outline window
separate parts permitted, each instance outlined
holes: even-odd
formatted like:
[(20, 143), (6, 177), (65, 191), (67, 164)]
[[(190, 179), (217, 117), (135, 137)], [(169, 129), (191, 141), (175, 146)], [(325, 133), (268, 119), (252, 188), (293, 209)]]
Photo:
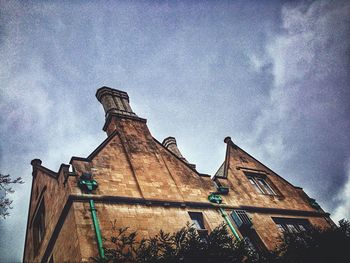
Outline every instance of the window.
[(308, 220), (307, 219), (291, 218), (272, 218), (274, 222), (275, 222), (277, 227), (281, 232), (298, 233), (304, 231), (308, 231), (306, 230), (310, 228), (310, 224)]
[(250, 217), (249, 216), (246, 212), (247, 211), (241, 210), (233, 210), (231, 214), (231, 217), (237, 226), (240, 230), (243, 228), (251, 228), (253, 224)]
[(265, 180), (261, 178), (257, 178), (257, 180), (262, 188), (263, 188), (265, 192), (271, 195), (277, 195), (270, 186)]
[(276, 223), (277, 227), (278, 228), (280, 232), (285, 232), (286, 229), (285, 228), (282, 224)]
[(207, 234), (208, 234), (208, 230), (205, 227), (203, 216), (204, 215), (200, 212), (189, 212), (189, 215), (192, 221), (194, 227), (196, 228), (199, 235), (202, 240), (206, 240)]
[(34, 254), (37, 255), (41, 244), (44, 237), (45, 231), (45, 211), (44, 200), (42, 199), (34, 219), (33, 224), (33, 238), (34, 250)]
[(251, 184), (255, 189), (258, 193), (264, 194), (263, 190), (259, 187), (258, 183), (252, 178), (254, 177), (248, 176), (247, 177), (248, 179)]
[(268, 182), (265, 175), (259, 174), (249, 173), (245, 173), (250, 183), (256, 191), (257, 192), (261, 194), (273, 195), (277, 196), (278, 195), (276, 191), (274, 189)]
[(195, 228), (198, 229), (205, 229), (203, 217), (202, 213), (198, 212), (189, 212), (190, 217)]
[(300, 231), (306, 231), (306, 229), (303, 224), (299, 224), (298, 223), (297, 228), (299, 228)]
[(289, 232), (292, 233), (298, 233), (299, 232), (295, 225), (290, 223), (286, 224), (287, 227)]

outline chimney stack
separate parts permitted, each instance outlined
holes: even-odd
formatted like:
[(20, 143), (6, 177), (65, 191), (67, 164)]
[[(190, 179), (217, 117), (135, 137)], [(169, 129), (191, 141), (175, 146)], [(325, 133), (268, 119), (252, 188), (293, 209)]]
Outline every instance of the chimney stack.
[(194, 170), (196, 167), (196, 165), (194, 164), (190, 164), (182, 155), (180, 151), (177, 146), (176, 139), (173, 137), (168, 137), (163, 140), (162, 145), (174, 154), (180, 159), (191, 166)]
[(96, 97), (103, 106), (105, 113), (105, 117), (106, 121), (103, 129), (109, 136), (116, 128), (115, 124), (117, 119), (124, 118), (142, 121), (142, 122), (146, 122), (146, 120), (137, 116), (132, 110), (129, 103), (129, 97), (127, 93), (123, 91), (118, 90), (103, 86), (103, 87), (99, 88), (96, 93)]
[(109, 114), (115, 114), (123, 116), (133, 117), (137, 117), (137, 116), (132, 110), (129, 103), (129, 97), (127, 93), (123, 91), (118, 90), (107, 87), (103, 87), (99, 88), (96, 93), (96, 97), (101, 104), (102, 104), (105, 111), (106, 117), (107, 118)]

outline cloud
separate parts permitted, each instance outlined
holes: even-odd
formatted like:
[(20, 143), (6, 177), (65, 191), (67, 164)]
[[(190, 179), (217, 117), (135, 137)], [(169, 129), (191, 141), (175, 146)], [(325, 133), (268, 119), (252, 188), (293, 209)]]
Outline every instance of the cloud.
[(346, 166), (347, 176), (347, 180), (342, 191), (341, 190), (337, 197), (339, 204), (334, 211), (332, 218), (337, 222), (342, 219), (345, 218), (349, 220), (350, 218), (350, 161), (349, 159)]
[[(33, 61), (30, 65), (29, 64), (24, 72), (17, 74), (16, 78), (10, 75), (6, 77), (2, 75), (2, 79), (6, 84), (2, 90), (2, 99), (6, 102), (1, 104), (0, 109), (2, 113), (1, 120), (1, 125), (6, 125), (1, 129), (12, 129), (18, 132), (23, 133), (29, 132), (35, 125), (41, 125), (46, 123), (52, 109), (53, 103), (48, 97), (48, 92), (44, 89), (50, 84), (51, 80), (48, 74), (43, 69), (42, 64), (37, 61)], [(2, 71), (3, 67), (0, 65), (0, 71)]]
[[(338, 215), (344, 212), (342, 208), (336, 209), (339, 202), (334, 197), (340, 192), (342, 197), (347, 194), (347, 190), (342, 190), (347, 178), (346, 170), (343, 166), (349, 156), (350, 142), (349, 138), (350, 122), (348, 117), (350, 113), (349, 103), (350, 95), (348, 86), (349, 80), (349, 40), (348, 42), (350, 4), (346, 2), (315, 1), (302, 3), (286, 4), (282, 9), (282, 25), (281, 32), (274, 37), (266, 47), (266, 55), (271, 59), (266, 61), (257, 59), (252, 55), (251, 63), (253, 68), (260, 69), (264, 63), (272, 63), (273, 86), (270, 92), (267, 106), (261, 108), (260, 114), (256, 120), (249, 144), (253, 147), (258, 144), (259, 155), (284, 176), (292, 182), (302, 186), (313, 196), (318, 196), (321, 203), (332, 212), (336, 210)], [(343, 216), (349, 216), (345, 212)]]
[[(151, 133), (160, 140), (169, 135), (176, 135), (180, 147), (187, 159), (195, 163), (203, 173), (214, 172), (223, 161), (225, 148), (222, 139), (229, 134), (242, 147), (295, 184), (302, 186), (328, 208), (337, 207), (340, 203), (345, 209), (346, 185), (347, 179), (344, 164), (349, 158), (349, 128), (348, 57), (349, 5), (345, 2), (301, 2), (285, 5), (281, 11), (282, 2), (248, 4), (244, 1), (222, 2), (175, 2), (170, 3), (86, 2), (65, 3), (61, 2), (39, 2), (1, 1), (0, 60), (1, 101), (0, 105), (1, 171), (16, 176), (24, 176), (26, 182), (14, 196), (14, 210), (10, 219), (0, 223), (2, 238), (7, 240), (6, 247), (21, 247), (23, 243), (31, 174), (30, 159), (41, 158), (44, 166), (56, 170), (62, 162), (68, 162), (72, 155), (87, 156), (106, 136), (101, 130), (103, 123), (103, 109), (93, 97), (97, 87), (105, 85), (126, 90), (130, 95), (132, 107), (139, 116), (146, 117)], [(20, 261), (22, 249), (15, 255), (0, 242), (2, 253), (7, 261)], [(340, 215), (345, 211), (339, 207)]]
[[(0, 161), (1, 173), (9, 174), (15, 178), (21, 176), (26, 184), (14, 186), (16, 192), (8, 197), (13, 199), (13, 208), (10, 212), (10, 216), (5, 220), (0, 220), (0, 230), (1, 234), (0, 247), (1, 260), (8, 262), (20, 262), (22, 257), (28, 205), (28, 201), (32, 179), (30, 161), (35, 158), (42, 158), (44, 166), (56, 171), (62, 162), (67, 163), (73, 155), (87, 156), (105, 137), (99, 127), (91, 128), (94, 118), (89, 112), (89, 101), (84, 98), (85, 92), (93, 99), (93, 92), (86, 91), (76, 94), (67, 83), (60, 81), (60, 72), (52, 70), (52, 66), (65, 56), (60, 56), (59, 52), (48, 58), (48, 46), (54, 54), (60, 48), (54, 37), (45, 32), (45, 26), (39, 25), (38, 21), (52, 12), (52, 8), (39, 6), (25, 8), (21, 3), (14, 1), (1, 3), (2, 9), (0, 39), (0, 77), (1, 87), (0, 110), (0, 132), (1, 144)], [(79, 78), (70, 63), (63, 59), (59, 66), (62, 71), (69, 72), (69, 76), (76, 80)], [(77, 104), (77, 96), (83, 99), (82, 103)], [(103, 114), (101, 114), (101, 126), (103, 122)], [(49, 41), (50, 45), (42, 44)], [(98, 107), (98, 103), (93, 105)]]

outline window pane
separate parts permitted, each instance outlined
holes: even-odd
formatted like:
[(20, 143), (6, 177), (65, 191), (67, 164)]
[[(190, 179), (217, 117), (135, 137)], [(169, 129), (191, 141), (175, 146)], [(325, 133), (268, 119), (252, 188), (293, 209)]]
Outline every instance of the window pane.
[(285, 232), (285, 227), (284, 229), (283, 225), (280, 224), (276, 224), (278, 229), (280, 230), (278, 231)]
[(203, 228), (199, 220), (195, 219), (192, 219), (192, 222), (197, 229), (203, 229)]
[(298, 223), (298, 227), (300, 231), (306, 231), (305, 227), (303, 226), (305, 225), (299, 224)]
[(261, 193), (265, 194), (264, 193), (258, 185), (253, 178), (249, 177), (248, 178), (250, 182), (256, 190), (257, 192)]
[(260, 179), (257, 179), (259, 183), (266, 192), (267, 193), (272, 195), (276, 195), (276, 194), (264, 179), (258, 178)]
[(273, 221), (275, 222), (277, 227), (278, 227), (281, 231), (283, 227), (284, 231), (286, 231), (291, 233), (295, 233), (303, 231), (307, 231), (310, 227), (310, 224), (308, 220), (307, 219), (297, 218), (280, 218), (272, 217)]
[(193, 225), (194, 223), (195, 228), (200, 229), (205, 229), (203, 217), (202, 213), (196, 212), (189, 212), (189, 214), (191, 218)]
[(288, 227), (289, 232), (294, 233), (298, 233), (299, 232), (297, 228), (292, 224), (287, 224), (287, 229)]

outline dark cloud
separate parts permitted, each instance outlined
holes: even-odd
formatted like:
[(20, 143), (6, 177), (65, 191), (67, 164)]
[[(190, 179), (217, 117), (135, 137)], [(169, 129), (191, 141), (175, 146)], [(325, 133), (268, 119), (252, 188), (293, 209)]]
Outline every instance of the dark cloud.
[[(325, 1), (284, 3), (280, 1), (223, 1), (201, 2), (175, 1), (167, 3), (139, 2), (100, 2), (54, 2), (26, 3), (14, 1), (1, 1), (0, 58), (1, 102), (0, 106), (1, 172), (24, 177), (27, 183), (19, 187), (15, 195), (13, 215), (7, 221), (0, 221), (2, 257), (8, 262), (21, 260), (31, 177), (30, 160), (37, 157), (43, 159), (43, 165), (56, 170), (62, 162), (68, 162), (72, 155), (87, 156), (106, 136), (101, 130), (104, 116), (102, 108), (93, 96), (97, 88), (106, 85), (127, 91), (131, 98), (131, 104), (136, 113), (148, 119), (148, 124), (153, 135), (160, 140), (169, 135), (175, 136), (184, 155), (191, 162), (196, 163), (201, 172), (214, 173), (224, 159), (225, 149), (223, 138), (230, 134), (235, 142), (295, 184), (302, 186), (337, 218), (348, 216), (350, 195), (349, 124), (349, 4), (341, 1), (333, 2)], [(19, 250), (14, 254), (10, 247), (15, 247)]]
[[(261, 108), (261, 113), (256, 122), (255, 132), (251, 133), (257, 137), (251, 143), (251, 147), (258, 145), (260, 158), (266, 160), (282, 174), (293, 182), (302, 185), (311, 194), (317, 197), (329, 211), (334, 211), (341, 203), (337, 194), (345, 189), (344, 185), (349, 181), (348, 172), (350, 138), (349, 137), (350, 122), (349, 55), (349, 19), (350, 7), (348, 3), (321, 1), (294, 5), (287, 5), (282, 8), (282, 26), (283, 32), (273, 37), (267, 48), (268, 56), (265, 63), (272, 63), (274, 84), (270, 92), (269, 104)], [(342, 216), (350, 216), (348, 211), (346, 214), (336, 215), (338, 219)]]

